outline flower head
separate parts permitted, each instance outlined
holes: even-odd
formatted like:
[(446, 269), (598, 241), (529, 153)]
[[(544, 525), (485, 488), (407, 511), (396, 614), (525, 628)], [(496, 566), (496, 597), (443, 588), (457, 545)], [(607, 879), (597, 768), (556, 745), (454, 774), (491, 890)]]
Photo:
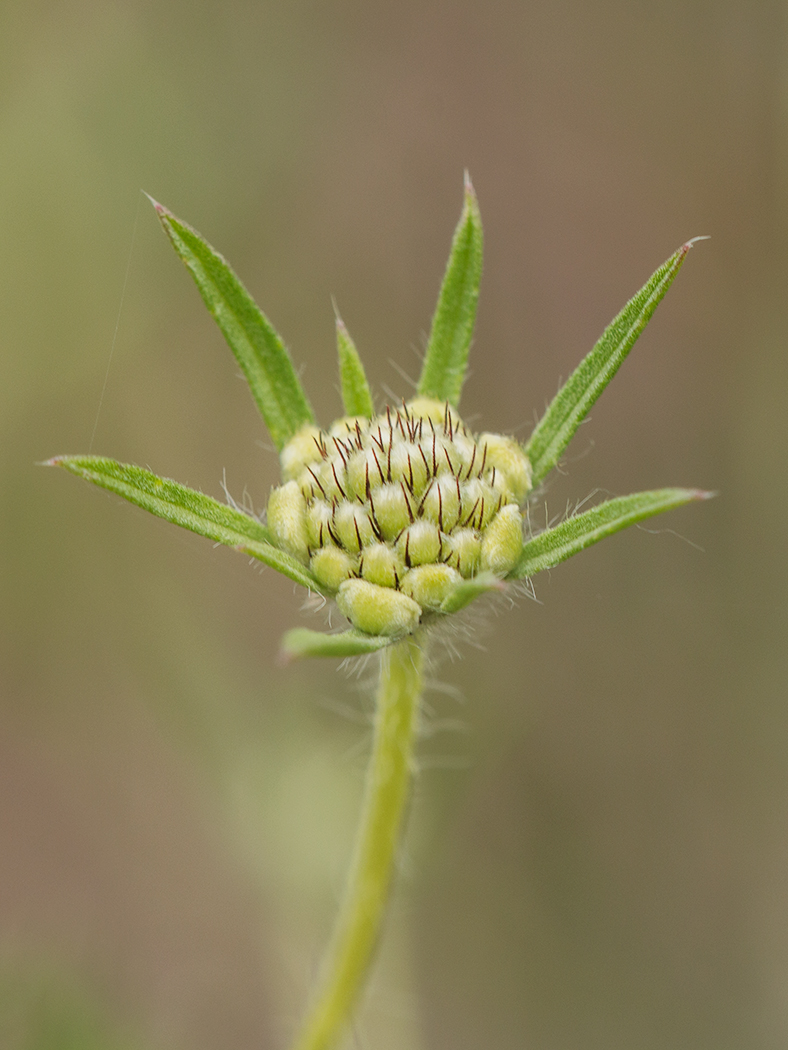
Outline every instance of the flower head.
[(496, 433), (474, 434), (463, 422), (458, 409), (476, 313), (482, 258), (482, 228), (474, 189), (466, 175), (464, 204), (437, 304), (416, 397), (377, 413), (357, 350), (340, 318), (336, 323), (344, 415), (326, 430), (318, 426), (283, 342), (224, 259), (197, 232), (154, 201), (159, 218), (238, 360), (280, 455), (282, 483), (270, 493), (266, 522), (138, 467), (95, 456), (63, 456), (49, 461), (115, 492), (165, 519), (245, 552), (336, 603), (352, 627), (338, 635), (299, 629), (287, 633), (284, 646), (291, 655), (352, 655), (373, 651), (455, 612), (481, 594), (550, 567), (600, 539), (643, 518), (708, 495), (697, 490), (663, 489), (612, 499), (536, 535), (526, 535), (523, 512), (530, 492), (555, 465), (585, 415), (617, 370), (669, 287), (693, 242), (687, 242), (664, 263), (618, 315), (553, 400), (526, 444)]

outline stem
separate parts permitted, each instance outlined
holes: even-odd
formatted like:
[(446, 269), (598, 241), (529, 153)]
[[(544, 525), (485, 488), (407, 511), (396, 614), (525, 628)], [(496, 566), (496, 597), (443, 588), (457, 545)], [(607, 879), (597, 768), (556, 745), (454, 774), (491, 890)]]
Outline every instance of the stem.
[(321, 982), (300, 1034), (292, 1050), (326, 1050), (333, 1045), (349, 1020), (371, 962), (387, 901), (411, 778), (413, 749), (421, 688), (423, 657), (422, 647), (412, 636), (382, 651), (372, 753), (368, 768), (362, 814), (344, 899), (323, 968)]

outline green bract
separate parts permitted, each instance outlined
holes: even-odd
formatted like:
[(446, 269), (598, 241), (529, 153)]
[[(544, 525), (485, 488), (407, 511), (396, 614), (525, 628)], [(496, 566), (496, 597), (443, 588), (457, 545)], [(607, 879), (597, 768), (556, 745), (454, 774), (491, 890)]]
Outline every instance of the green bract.
[(553, 400), (525, 446), (499, 433), (471, 433), (457, 413), (476, 313), (482, 262), (482, 228), (475, 192), (466, 175), (463, 210), (455, 234), (433, 321), (416, 398), (376, 413), (359, 354), (341, 319), (337, 316), (337, 338), (344, 416), (325, 430), (317, 425), (284, 343), (225, 260), (197, 232), (154, 201), (159, 219), (234, 353), (279, 452), (283, 483), (271, 492), (265, 522), (142, 469), (98, 456), (61, 456), (49, 461), (115, 492), (159, 516), (252, 556), (336, 603), (353, 626), (341, 638), (300, 629), (285, 635), (284, 650), (292, 655), (348, 655), (368, 653), (457, 611), (481, 594), (550, 567), (609, 534), (652, 515), (706, 495), (698, 490), (664, 489), (612, 500), (531, 537), (524, 534), (524, 511), (530, 491), (558, 461), (579, 424), (621, 364), (679, 270), (692, 242), (685, 243), (626, 305)]

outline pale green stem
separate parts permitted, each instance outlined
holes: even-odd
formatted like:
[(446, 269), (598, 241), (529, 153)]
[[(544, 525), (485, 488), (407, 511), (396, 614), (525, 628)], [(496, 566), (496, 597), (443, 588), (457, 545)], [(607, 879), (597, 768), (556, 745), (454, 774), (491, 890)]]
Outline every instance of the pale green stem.
[(327, 1050), (335, 1044), (350, 1019), (370, 965), (384, 915), (410, 787), (424, 658), (421, 643), (411, 636), (382, 651), (372, 754), (369, 762), (361, 820), (344, 899), (324, 965), (319, 988), (293, 1050)]

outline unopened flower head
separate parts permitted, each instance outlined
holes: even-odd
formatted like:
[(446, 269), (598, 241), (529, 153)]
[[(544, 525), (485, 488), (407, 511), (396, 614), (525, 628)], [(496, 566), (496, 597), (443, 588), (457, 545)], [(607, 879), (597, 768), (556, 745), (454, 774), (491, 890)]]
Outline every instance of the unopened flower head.
[(482, 225), (475, 193), (466, 176), (463, 211), (456, 228), (414, 398), (377, 414), (361, 359), (342, 321), (337, 317), (337, 343), (344, 414), (329, 430), (319, 427), (284, 343), (225, 260), (192, 228), (154, 201), (159, 218), (235, 355), (279, 453), (282, 479), (268, 499), (267, 522), (138, 467), (97, 456), (64, 456), (51, 461), (175, 523), (252, 556), (313, 591), (334, 600), (353, 626), (340, 635), (298, 629), (287, 633), (283, 649), (292, 655), (346, 656), (373, 652), (463, 607), (486, 592), (550, 568), (602, 538), (644, 518), (706, 495), (695, 490), (663, 489), (612, 499), (535, 535), (525, 533), (523, 509), (529, 494), (555, 466), (580, 423), (619, 367), (680, 269), (692, 241), (679, 248), (631, 299), (559, 391), (524, 445), (496, 433), (471, 433), (458, 411), (475, 321), (482, 264)]
[(268, 526), (275, 544), (310, 568), (316, 580), (332, 595), (353, 625), (366, 633), (394, 635), (413, 630), (426, 614), (435, 613), (457, 585), (484, 572), (505, 578), (519, 561), (523, 545), (522, 505), (532, 483), (528, 459), (516, 441), (496, 434), (472, 435), (450, 403), (428, 398), (417, 398), (374, 418), (342, 417), (326, 432), (314, 426), (303, 427), (281, 451), (283, 485), (272, 491), (268, 505)]

